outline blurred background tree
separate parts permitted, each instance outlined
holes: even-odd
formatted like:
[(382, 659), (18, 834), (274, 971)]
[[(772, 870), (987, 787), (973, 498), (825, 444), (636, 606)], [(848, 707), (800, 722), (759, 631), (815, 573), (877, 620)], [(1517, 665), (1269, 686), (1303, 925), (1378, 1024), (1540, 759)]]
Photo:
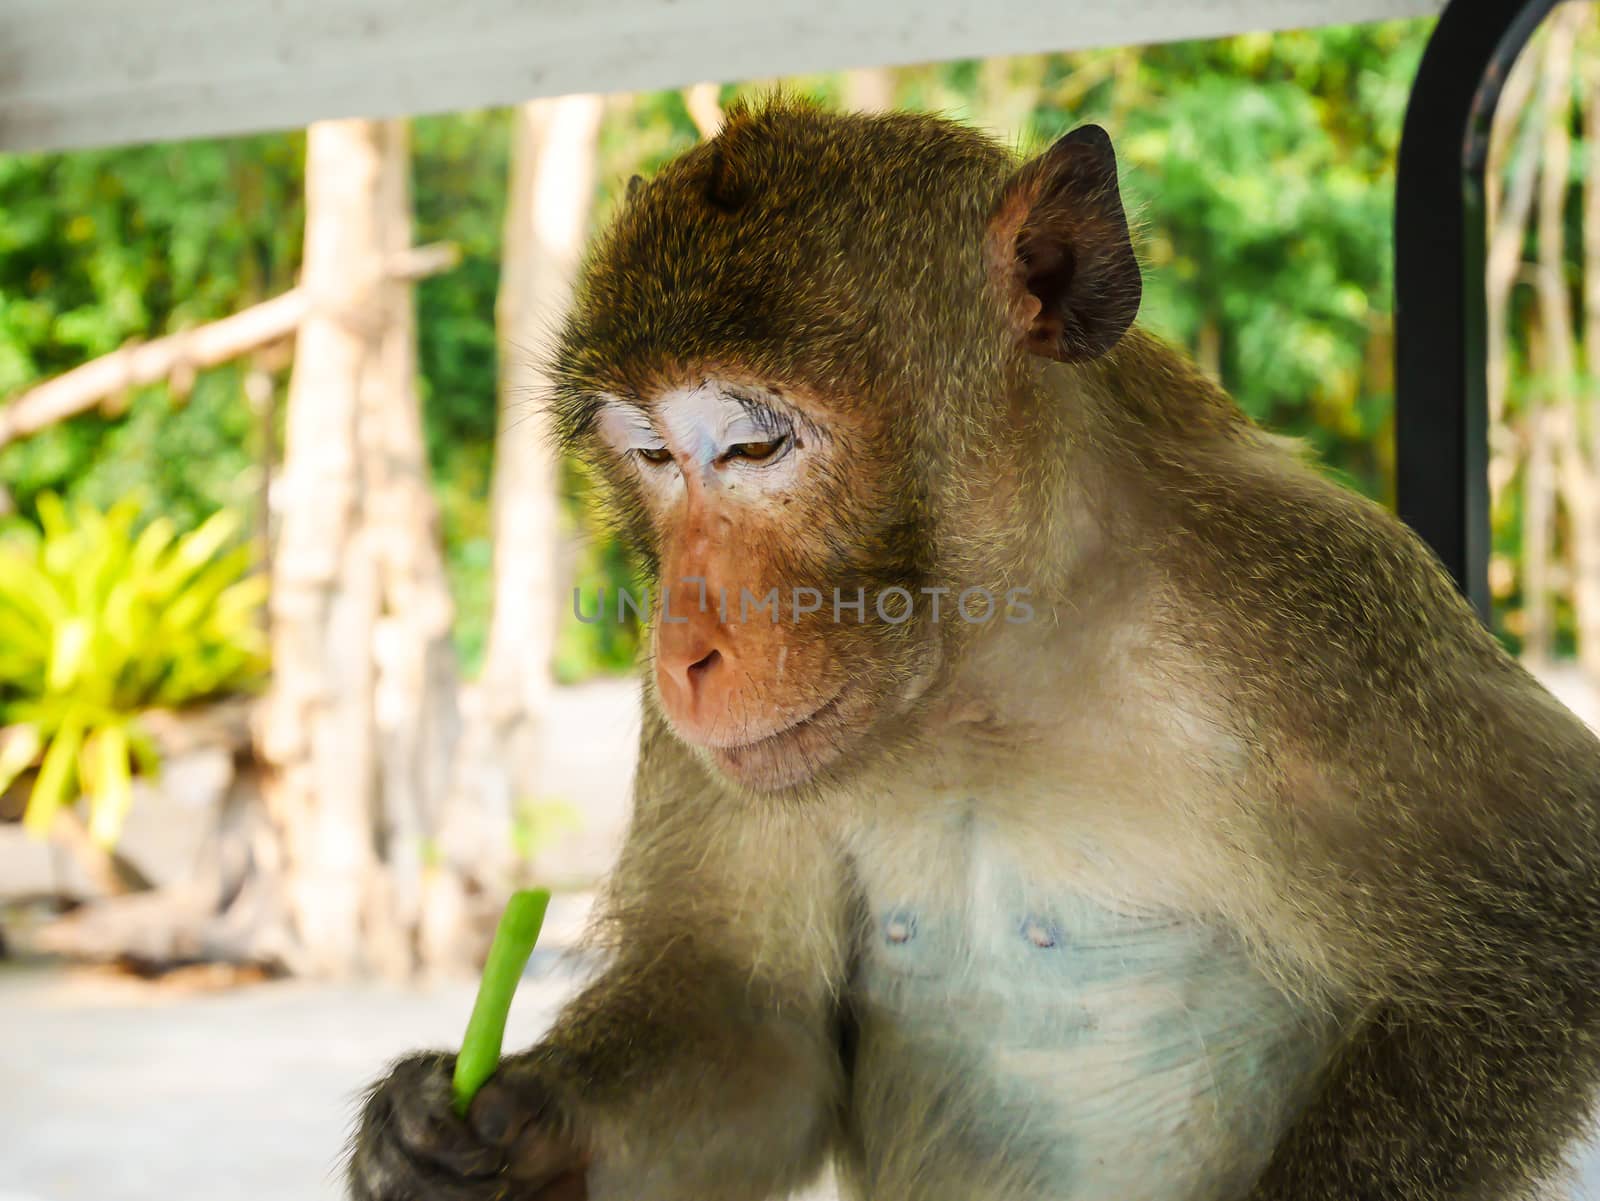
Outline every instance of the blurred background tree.
[(1488, 342), (1491, 510), (1494, 536), (1489, 582), (1504, 636), (1534, 668), (1548, 671), (1553, 660), (1574, 657), (1590, 685), (1600, 682), (1600, 329), (1600, 5), (1571, 4), (1559, 6), (1543, 24), (1509, 74), (1495, 121), (1486, 173)]

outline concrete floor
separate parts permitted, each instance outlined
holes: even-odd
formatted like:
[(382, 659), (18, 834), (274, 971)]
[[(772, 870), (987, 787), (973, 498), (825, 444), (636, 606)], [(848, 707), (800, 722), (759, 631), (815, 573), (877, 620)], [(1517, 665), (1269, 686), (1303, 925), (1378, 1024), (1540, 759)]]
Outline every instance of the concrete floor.
[[(421, 1047), (453, 1045), (459, 1038), (475, 991), (469, 982), (420, 993), (374, 987), (325, 988), (278, 982), (200, 996), (84, 973), (12, 971), (0, 977), (0, 1201), (332, 1201), (340, 1195), (337, 1164), (361, 1087), (401, 1053)], [(508, 1032), (508, 1046), (531, 1043), (548, 1023), (571, 977), (548, 974), (530, 977), (519, 992)]]

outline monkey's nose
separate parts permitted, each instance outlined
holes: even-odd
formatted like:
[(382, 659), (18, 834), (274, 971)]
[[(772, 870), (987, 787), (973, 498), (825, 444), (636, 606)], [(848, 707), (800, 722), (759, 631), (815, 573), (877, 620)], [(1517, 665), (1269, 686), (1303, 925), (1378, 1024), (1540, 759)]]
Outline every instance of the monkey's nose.
[(686, 678), (692, 689), (698, 688), (703, 682), (718, 666), (722, 661), (722, 656), (720, 651), (714, 648), (698, 660), (688, 665), (685, 672)]
[(713, 647), (706, 649), (705, 643), (678, 648), (665, 639), (658, 649), (657, 669), (663, 700), (678, 719), (699, 719), (715, 682), (719, 682), (725, 668), (726, 659), (720, 649)]

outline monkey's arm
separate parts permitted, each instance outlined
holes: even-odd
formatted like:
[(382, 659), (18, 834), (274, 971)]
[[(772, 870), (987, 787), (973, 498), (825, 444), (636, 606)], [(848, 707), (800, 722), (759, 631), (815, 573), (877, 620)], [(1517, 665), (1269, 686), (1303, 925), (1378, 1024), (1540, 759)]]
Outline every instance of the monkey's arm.
[(1464, 1009), (1451, 1020), (1398, 1006), (1383, 1010), (1360, 1028), (1309, 1108), (1289, 1131), (1249, 1201), (1515, 1201), (1565, 1193), (1537, 1191), (1559, 1175), (1565, 1150), (1582, 1132), (1592, 1108), (1595, 1057), (1592, 1018), (1586, 1031), (1568, 1010), (1541, 1003), (1519, 1004), (1492, 997), (1480, 1011)]
[[(1430, 1201), (1521, 1198), (1550, 1176), (1591, 1117), (1600, 1087), (1600, 742), (1495, 644), (1415, 538), (1386, 516), (1343, 501), (1320, 512), (1287, 514), (1300, 532), (1278, 529), (1279, 562), (1293, 570), (1274, 595), (1254, 596), (1259, 670), (1246, 681), (1271, 703), (1255, 709), (1268, 781), (1257, 850), (1282, 864), (1274, 904), (1291, 946), (1352, 1010), (1362, 1015), (1259, 1183), (1251, 1201)], [(1276, 519), (1261, 506), (1257, 529)]]
[(1569, 821), (1548, 826), (1527, 817), (1508, 828), (1474, 831), (1483, 841), (1438, 839), (1427, 863), (1401, 850), (1406, 834), (1397, 835), (1394, 870), (1356, 874), (1348, 857), (1333, 869), (1348, 873), (1327, 901), (1348, 946), (1369, 948), (1370, 974), (1356, 982), (1355, 996), (1371, 1008), (1329, 1068), (1311, 1104), (1281, 1143), (1251, 1201), (1520, 1201), (1557, 1176), (1574, 1142), (1590, 1128), (1600, 1085), (1600, 886), (1596, 879), (1592, 800), (1550, 792), (1552, 818), (1564, 812)]
[(832, 993), (843, 957), (842, 886), (835, 857), (815, 818), (799, 807), (743, 803), (718, 791), (647, 703), (632, 829), (602, 907), (598, 936), (608, 966), (568, 1005), (541, 1044), (506, 1058), (475, 1098), (465, 1123), (451, 1113), (449, 1055), (418, 1055), (402, 1061), (369, 1095), (351, 1164), (351, 1194), (360, 1201), (395, 1201), (420, 1195), (471, 1201), (749, 1201), (789, 1191), (818, 1171), (838, 1125), (842, 1074)]
[(609, 968), (568, 1006), (545, 1041), (527, 1056), (591, 1145), (590, 1198), (751, 1199), (788, 1191), (818, 1170), (837, 1126), (842, 1077), (832, 991), (843, 961), (842, 890), (835, 858), (811, 815), (790, 808), (724, 797), (647, 703), (633, 827), (606, 900), (598, 938), (611, 958)]
[[(1278, 1149), (1250, 1201), (1506, 1201), (1533, 1196), (1532, 1189), (1553, 1176), (1594, 1115), (1600, 1075), (1600, 884), (1580, 860), (1595, 862), (1592, 827), (1574, 806), (1570, 845), (1589, 844), (1575, 859), (1562, 850), (1557, 831), (1481, 831), (1483, 844), (1438, 842), (1425, 860), (1400, 850), (1406, 833), (1397, 834), (1393, 870), (1384, 871), (1333, 856), (1320, 867), (1335, 884), (1321, 898), (1333, 945), (1370, 958), (1346, 994), (1364, 1013)], [(1379, 843), (1367, 849), (1380, 857), (1388, 848)]]

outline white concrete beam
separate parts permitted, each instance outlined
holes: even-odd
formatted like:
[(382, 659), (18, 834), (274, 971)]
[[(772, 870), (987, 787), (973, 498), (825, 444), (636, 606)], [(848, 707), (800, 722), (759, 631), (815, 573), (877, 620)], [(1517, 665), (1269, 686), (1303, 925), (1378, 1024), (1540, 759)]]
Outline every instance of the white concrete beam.
[(629, 91), (838, 69), (1164, 41), (1438, 13), (1443, 0), (927, 0), (917, 3), (846, 0), (4, 0), (0, 5), (0, 150), (77, 147), (231, 134), (299, 126), (326, 117), (419, 114), (513, 103), (539, 96), (582, 91)]

